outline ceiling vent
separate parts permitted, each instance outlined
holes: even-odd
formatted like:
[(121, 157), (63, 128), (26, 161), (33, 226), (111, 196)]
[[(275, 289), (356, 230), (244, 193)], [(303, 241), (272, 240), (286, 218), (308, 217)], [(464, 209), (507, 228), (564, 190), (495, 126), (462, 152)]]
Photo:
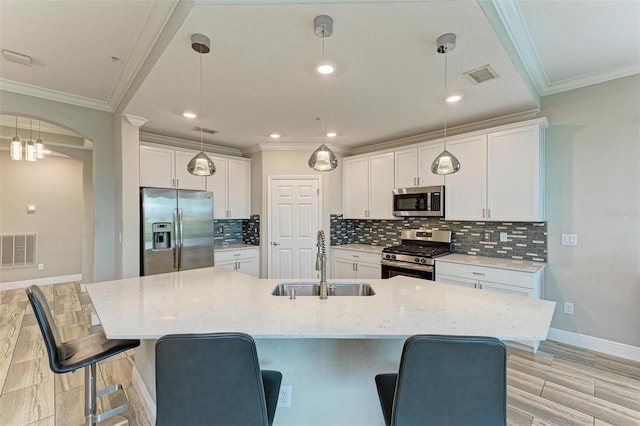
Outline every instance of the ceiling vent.
[(202, 131), (204, 133), (210, 134), (212, 135), (218, 133), (218, 131), (211, 129), (206, 128), (202, 128), (198, 126), (197, 126), (192, 129), (192, 130), (198, 132)]
[(486, 65), (479, 68), (463, 73), (466, 77), (470, 79), (474, 84), (478, 84), (486, 82), (495, 79), (499, 77), (497, 73), (488, 65)]

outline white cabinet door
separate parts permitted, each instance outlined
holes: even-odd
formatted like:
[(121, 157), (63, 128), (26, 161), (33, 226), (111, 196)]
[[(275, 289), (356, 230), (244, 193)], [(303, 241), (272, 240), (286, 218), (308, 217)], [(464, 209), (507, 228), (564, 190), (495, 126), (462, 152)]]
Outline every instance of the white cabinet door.
[(520, 128), (488, 134), (487, 169), (487, 201), (488, 215), (491, 220), (527, 221), (544, 220), (541, 202), (541, 157), (542, 153), (540, 126), (536, 124)]
[(435, 159), (444, 149), (444, 143), (440, 142), (422, 146), (418, 148), (418, 182), (419, 186), (437, 186), (444, 185), (445, 181), (445, 175), (437, 175), (431, 172), (431, 164)]
[(332, 277), (338, 279), (356, 279), (357, 277), (355, 267), (355, 262), (351, 261), (334, 257), (332, 265)]
[(245, 258), (238, 260), (238, 271), (255, 277), (259, 277), (258, 268), (258, 262), (257, 258)]
[(346, 158), (343, 161), (343, 214), (345, 218), (356, 219), (362, 219), (367, 218), (368, 206), (368, 157), (359, 157), (354, 159)]
[(248, 219), (250, 215), (250, 208), (251, 196), (250, 161), (246, 160), (241, 160), (229, 159), (228, 162), (228, 217), (234, 219)]
[(369, 210), (368, 219), (393, 219), (393, 199), (394, 177), (394, 152), (389, 152), (382, 154), (374, 155), (369, 157), (369, 169), (368, 173), (369, 191)]
[(226, 219), (228, 214), (227, 201), (228, 197), (227, 174), (228, 164), (227, 159), (219, 157), (210, 156), (216, 168), (216, 174), (206, 177), (206, 187), (207, 191), (213, 192), (214, 208), (214, 219)]
[(140, 148), (140, 187), (174, 188), (175, 182), (174, 178), (175, 174), (175, 150), (141, 145)]
[(202, 190), (206, 189), (205, 177), (193, 175), (187, 171), (187, 165), (192, 158), (197, 154), (197, 152), (177, 151), (175, 153), (175, 167), (176, 187), (179, 189)]
[(404, 149), (406, 150), (395, 151), (395, 176), (394, 180), (395, 184), (395, 188), (403, 188), (414, 187), (418, 185), (418, 149), (416, 148)]
[(447, 150), (457, 157), (461, 164), (461, 169), (456, 173), (445, 176), (446, 188), (445, 205), (445, 215), (447, 220), (476, 220), (486, 218), (486, 173), (487, 169), (486, 148), (486, 134), (467, 138), (458, 139), (447, 142)]
[(365, 263), (361, 262), (356, 264), (356, 274), (358, 279), (381, 279), (381, 267), (379, 263), (377, 264)]

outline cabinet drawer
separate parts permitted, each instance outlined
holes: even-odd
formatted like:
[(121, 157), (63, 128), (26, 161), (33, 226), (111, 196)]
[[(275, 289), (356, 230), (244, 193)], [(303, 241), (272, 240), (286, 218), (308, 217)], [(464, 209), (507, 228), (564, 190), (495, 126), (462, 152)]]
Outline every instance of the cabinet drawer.
[(525, 272), (493, 268), (471, 265), (457, 264), (445, 262), (437, 262), (436, 273), (483, 281), (486, 281), (503, 284), (533, 289), (535, 284), (534, 274)]
[[(241, 249), (239, 250), (214, 250), (214, 256), (216, 264), (219, 262), (226, 262), (240, 259), (253, 258), (258, 258), (258, 249)], [(216, 266), (221, 266), (220, 264)]]
[(344, 249), (338, 249), (334, 248), (332, 251), (334, 258), (339, 259), (345, 260), (353, 262), (359, 262), (372, 263), (379, 264), (381, 259), (381, 255), (376, 253), (372, 253), (354, 250)]

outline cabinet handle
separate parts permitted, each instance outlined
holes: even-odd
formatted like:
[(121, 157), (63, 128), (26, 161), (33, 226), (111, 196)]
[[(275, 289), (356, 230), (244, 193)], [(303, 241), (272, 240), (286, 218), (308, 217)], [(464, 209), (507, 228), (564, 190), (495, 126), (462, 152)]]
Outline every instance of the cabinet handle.
[(273, 246), (277, 246), (281, 244), (275, 241), (273, 241), (272, 244)]
[(479, 284), (479, 289), (483, 289), (483, 285), (481, 284)]
[(478, 288), (478, 283), (474, 283), (474, 288)]
[(358, 271), (359, 271), (358, 266), (359, 266), (356, 262), (355, 266), (355, 270)]
[(416, 178), (417, 182), (417, 185), (420, 185), (420, 177), (418, 177)]
[(485, 217), (486, 211), (486, 209), (482, 209), (482, 217), (485, 218), (486, 216)]
[(417, 179), (415, 176), (413, 180), (414, 182), (414, 186), (417, 186)]
[(352, 271), (355, 271), (355, 263), (352, 263)]
[(179, 186), (179, 179), (175, 179), (175, 187), (178, 188)]
[(472, 272), (473, 275), (477, 275), (484, 276), (485, 274), (486, 273), (476, 272)]
[(490, 210), (491, 209), (487, 209), (487, 218), (490, 218), (491, 217)]

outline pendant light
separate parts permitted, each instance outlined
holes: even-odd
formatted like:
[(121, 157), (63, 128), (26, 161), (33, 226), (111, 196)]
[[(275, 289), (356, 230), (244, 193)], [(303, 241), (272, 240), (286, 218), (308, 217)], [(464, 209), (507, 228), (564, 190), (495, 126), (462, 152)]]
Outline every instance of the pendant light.
[[(326, 134), (325, 127), (324, 100), (324, 90), (322, 90), (321, 100), (322, 106), (322, 145), (312, 153), (308, 161), (309, 167), (316, 171), (327, 171), (334, 170), (337, 166), (337, 159), (335, 155), (325, 144), (325, 138)], [(332, 35), (333, 31), (333, 20), (330, 16), (324, 15), (319, 15), (314, 18), (314, 33), (322, 39), (322, 63), (324, 63), (324, 39)]]
[(36, 158), (39, 159), (44, 159), (44, 146), (43, 142), (41, 138), (40, 126), (41, 124), (39, 120), (38, 123), (38, 138), (35, 143), (36, 154)]
[(188, 162), (187, 169), (190, 174), (201, 176), (209, 176), (214, 174), (216, 170), (214, 163), (203, 151), (203, 122), (202, 118), (203, 114), (202, 101), (203, 94), (202, 83), (203, 79), (202, 60), (202, 55), (210, 52), (210, 42), (209, 38), (201, 34), (193, 34), (191, 37), (191, 45), (192, 49), (199, 53), (200, 63), (200, 104), (199, 108), (200, 134), (200, 145), (201, 151)]
[(13, 138), (10, 147), (10, 158), (13, 160), (22, 160), (23, 147), (18, 136), (18, 118), (16, 115), (16, 134)]
[(29, 141), (26, 143), (25, 148), (25, 160), (28, 161), (36, 161), (36, 150), (35, 145), (32, 139), (32, 120), (30, 120), (30, 128)]
[[(461, 165), (457, 158), (446, 149), (447, 123), (447, 101), (444, 101), (444, 151), (436, 157), (431, 166), (431, 170), (433, 174), (443, 175), (455, 173), (460, 169)], [(449, 51), (454, 49), (456, 45), (456, 35), (452, 33), (448, 33), (440, 36), (437, 40), (437, 52), (445, 55), (444, 92), (445, 90), (445, 97), (447, 93), (447, 55)]]

